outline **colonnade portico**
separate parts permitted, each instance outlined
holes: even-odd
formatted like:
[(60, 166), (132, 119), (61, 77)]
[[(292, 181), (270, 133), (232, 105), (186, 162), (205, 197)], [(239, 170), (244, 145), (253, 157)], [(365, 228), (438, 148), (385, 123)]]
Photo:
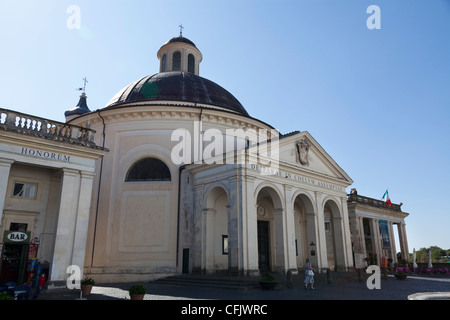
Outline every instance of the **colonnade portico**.
[[(400, 250), (401, 259), (405, 261), (409, 261), (409, 253), (406, 232), (406, 228), (404, 220), (409, 214), (401, 210), (401, 205), (395, 204), (387, 205), (382, 201), (358, 195), (355, 189), (352, 189), (352, 193), (348, 195), (348, 204), (353, 247), (355, 258), (355, 267), (363, 267), (373, 264), (381, 266), (383, 257), (389, 259), (394, 263), (398, 262), (397, 249)], [(399, 245), (395, 240), (395, 226), (397, 226)]]
[[(37, 248), (35, 254), (20, 257), (20, 264), (26, 266), (30, 259), (37, 259), (45, 266), (47, 279), (53, 284), (64, 283), (67, 276), (67, 268), (71, 265), (77, 265), (82, 272), (84, 264), (87, 233), (93, 182), (95, 175), (95, 161), (105, 155), (109, 150), (97, 146), (93, 141), (95, 131), (90, 129), (58, 122), (0, 108), (0, 115), (4, 116), (4, 121), (0, 121), (0, 202), (0, 232), (2, 236), (10, 231), (28, 233), (28, 242), (32, 239)], [(15, 244), (7, 241), (0, 243), (0, 251), (3, 255), (1, 260), (2, 281), (23, 281), (24, 271), (7, 262), (13, 256), (8, 256), (8, 250), (1, 250), (7, 247), (13, 252)], [(31, 187), (32, 192), (27, 194), (26, 187)], [(19, 244), (26, 246), (29, 242)], [(22, 190), (17, 194), (16, 189)]]
[[(207, 273), (224, 272), (247, 275), (257, 275), (264, 271), (284, 273), (289, 270), (296, 272), (303, 269), (306, 258), (310, 259), (313, 265), (319, 272), (329, 268), (345, 270), (353, 266), (345, 193), (320, 189), (310, 190), (282, 179), (282, 183), (272, 176), (262, 177), (249, 170), (241, 175), (236, 175), (236, 170), (231, 168), (222, 172), (224, 178), (214, 182), (201, 183), (203, 179), (190, 177), (197, 183), (193, 189), (195, 200), (191, 212), (187, 208), (185, 215), (181, 215), (179, 253), (184, 249), (189, 250), (191, 256), (189, 272), (196, 273)], [(326, 230), (324, 211), (325, 205), (331, 208), (333, 230)], [(193, 220), (192, 237), (183, 236), (182, 229), (189, 225), (189, 219)], [(198, 167), (185, 175), (197, 174), (201, 172), (205, 176), (210, 176), (204, 172), (212, 169)], [(330, 245), (327, 241), (327, 232), (333, 233), (332, 241), (333, 251), (326, 250)], [(217, 243), (226, 239), (227, 252), (218, 252), (221, 248)], [(261, 235), (261, 228), (266, 228), (267, 234)], [(269, 246), (265, 249), (261, 247), (265, 242)], [(329, 266), (329, 261), (333, 261), (333, 265)], [(180, 202), (186, 201), (181, 197)]]

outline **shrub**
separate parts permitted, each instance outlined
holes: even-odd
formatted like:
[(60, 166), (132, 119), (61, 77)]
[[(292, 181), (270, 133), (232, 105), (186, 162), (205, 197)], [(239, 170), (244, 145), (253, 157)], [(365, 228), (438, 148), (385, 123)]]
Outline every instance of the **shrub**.
[(268, 282), (275, 282), (276, 280), (273, 276), (267, 273), (266, 273), (261, 277), (261, 281)]
[(81, 285), (94, 285), (95, 283), (94, 279), (92, 278), (86, 277), (85, 279), (81, 281)]
[(129, 293), (130, 295), (137, 294), (145, 294), (146, 292), (146, 290), (144, 286), (140, 284), (138, 284), (131, 286), (129, 289)]

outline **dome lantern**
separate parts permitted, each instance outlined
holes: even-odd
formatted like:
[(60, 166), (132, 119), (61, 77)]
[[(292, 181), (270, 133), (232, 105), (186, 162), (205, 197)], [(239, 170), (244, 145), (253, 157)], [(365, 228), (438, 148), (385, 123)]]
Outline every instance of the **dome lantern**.
[(160, 66), (159, 73), (174, 71), (188, 72), (199, 76), (199, 65), (202, 60), (202, 54), (191, 40), (184, 38), (180, 30), (180, 35), (169, 40), (159, 49), (157, 56), (160, 62)]

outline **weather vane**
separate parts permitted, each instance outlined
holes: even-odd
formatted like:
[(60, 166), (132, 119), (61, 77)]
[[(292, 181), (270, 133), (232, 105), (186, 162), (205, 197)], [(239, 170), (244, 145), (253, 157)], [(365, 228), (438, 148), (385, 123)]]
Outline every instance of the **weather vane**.
[(181, 25), (183, 24), (179, 25), (180, 31), (180, 37), (182, 37), (182, 29), (185, 28)]
[(85, 92), (86, 83), (88, 83), (87, 79), (85, 76), (82, 80), (84, 81), (84, 83), (83, 87), (78, 88), (77, 90)]

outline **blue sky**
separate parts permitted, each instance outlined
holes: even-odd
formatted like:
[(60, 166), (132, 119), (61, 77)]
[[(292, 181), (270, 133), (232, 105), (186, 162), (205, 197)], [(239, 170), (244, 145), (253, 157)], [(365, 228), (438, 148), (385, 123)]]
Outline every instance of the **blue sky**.
[[(353, 187), (362, 195), (380, 199), (387, 188), (393, 203), (403, 202), (402, 209), (410, 214), (406, 222), (410, 250), (436, 245), (446, 249), (450, 248), (450, 211), (448, 201), (450, 194), (450, 37), (450, 0), (416, 1), (348, 0), (270, 1), (266, 0), (190, 1), (48, 0), (44, 1), (0, 0), (0, 69), (1, 107), (64, 122), (64, 111), (76, 106), (83, 77), (87, 77), (88, 104), (91, 110), (101, 109), (117, 91), (135, 80), (158, 72), (157, 50), (169, 39), (179, 34), (178, 25), (184, 24), (183, 35), (193, 41), (204, 55), (199, 74), (219, 84), (232, 93), (244, 106), (250, 115), (268, 123), (283, 133), (299, 130), (307, 130), (350, 176), (354, 181)], [(366, 22), (371, 15), (365, 11), (371, 5), (379, 6), (381, 14), (381, 29), (368, 30)], [(69, 29), (66, 23), (71, 14), (66, 11), (71, 4), (80, 8), (80, 29)]]

